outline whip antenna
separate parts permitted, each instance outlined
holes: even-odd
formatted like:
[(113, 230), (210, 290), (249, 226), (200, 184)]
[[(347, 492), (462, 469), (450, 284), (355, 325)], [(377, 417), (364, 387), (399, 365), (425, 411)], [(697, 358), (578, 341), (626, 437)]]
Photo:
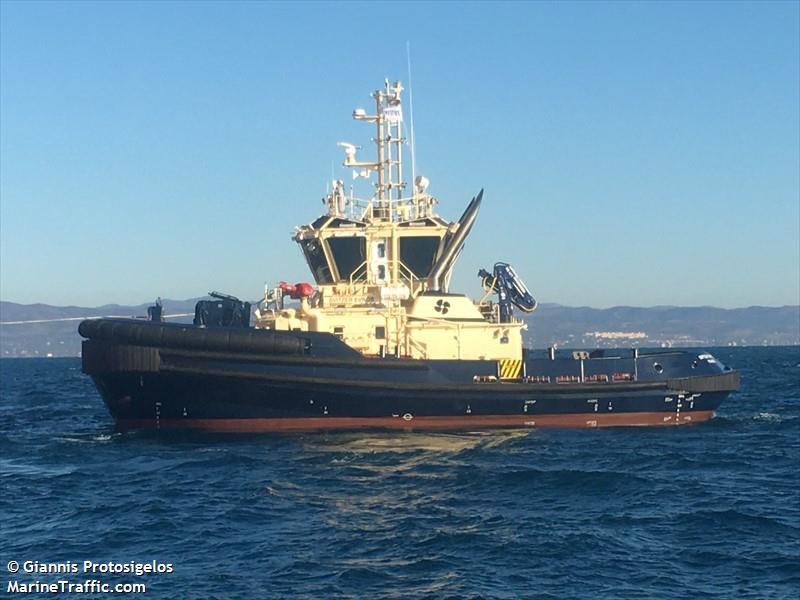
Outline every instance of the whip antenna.
[(408, 80), (410, 128), (411, 157), (412, 183), (412, 199), (416, 194), (416, 175), (415, 152), (414, 124), (413, 115), (413, 89), (411, 75), (410, 42), (407, 40), (407, 58)]

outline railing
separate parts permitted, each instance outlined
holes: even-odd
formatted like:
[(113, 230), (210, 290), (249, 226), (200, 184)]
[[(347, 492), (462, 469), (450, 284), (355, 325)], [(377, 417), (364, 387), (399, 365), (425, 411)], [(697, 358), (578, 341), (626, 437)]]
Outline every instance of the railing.
[(409, 347), (407, 351), (409, 355), (412, 348), (417, 350), (423, 358), (427, 358), (427, 345), (420, 342), (406, 335), (406, 340)]
[[(412, 270), (399, 260), (387, 260), (379, 264), (385, 265), (388, 270), (396, 266), (398, 273), (398, 283), (406, 283), (413, 294), (417, 287), (423, 282), (414, 274)], [(349, 278), (349, 284), (352, 286), (357, 284), (370, 283), (380, 284), (380, 281), (370, 281), (372, 273), (368, 269), (368, 265), (367, 261), (363, 261), (351, 274)], [(391, 280), (391, 277), (386, 277), (387, 282)]]
[(356, 283), (366, 283), (368, 274), (367, 267), (367, 262), (363, 261), (351, 274), (349, 279), (349, 283), (352, 287)]
[(332, 216), (343, 216), (362, 221), (375, 219), (394, 222), (426, 218), (435, 214), (432, 206), (437, 202), (431, 195), (416, 196), (388, 199), (380, 202), (374, 198), (368, 200), (349, 196), (346, 200), (346, 207), (330, 204), (328, 213)]
[(409, 268), (401, 261), (391, 261), (396, 264), (398, 268), (398, 273), (403, 280), (408, 284), (409, 288), (413, 291), (416, 283), (420, 282), (420, 281), (410, 268)]

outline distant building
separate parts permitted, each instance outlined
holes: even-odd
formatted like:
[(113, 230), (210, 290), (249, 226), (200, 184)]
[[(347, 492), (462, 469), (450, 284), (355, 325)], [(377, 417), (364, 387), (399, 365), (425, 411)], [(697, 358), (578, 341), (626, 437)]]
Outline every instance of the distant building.
[(647, 334), (644, 332), (631, 332), (609, 331), (597, 331), (595, 332), (586, 332), (584, 335), (604, 340), (617, 340), (621, 339), (632, 340), (638, 340), (647, 339)]

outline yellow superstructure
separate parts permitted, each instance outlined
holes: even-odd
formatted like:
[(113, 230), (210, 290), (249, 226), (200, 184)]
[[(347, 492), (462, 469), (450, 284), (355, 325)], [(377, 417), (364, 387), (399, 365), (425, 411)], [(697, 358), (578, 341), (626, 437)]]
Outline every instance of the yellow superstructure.
[[(382, 89), (373, 92), (377, 108), (373, 116), (358, 108), (353, 113), (354, 119), (376, 124), (377, 160), (365, 163), (356, 159), (357, 146), (340, 141), (345, 153), (344, 165), (353, 168), (355, 177), (375, 178), (375, 194), (367, 201), (346, 193), (343, 181), (337, 179), (324, 199), (326, 214), (295, 231), (294, 239), (303, 251), (317, 288), (293, 290), (286, 286), (268, 290), (256, 314), (256, 327), (271, 329), (330, 332), (364, 355), (392, 354), (419, 359), (445, 359), (522, 360), (522, 321), (500, 322), (498, 307), (490, 302), (475, 303), (465, 296), (448, 292), (453, 267), (477, 215), (483, 192), (474, 198), (458, 221), (448, 222), (435, 214), (436, 199), (427, 193), (428, 179), (416, 176), (410, 195), (403, 180), (401, 83), (388, 84)], [(283, 303), (286, 295), (299, 299), (299, 306), (289, 308)]]

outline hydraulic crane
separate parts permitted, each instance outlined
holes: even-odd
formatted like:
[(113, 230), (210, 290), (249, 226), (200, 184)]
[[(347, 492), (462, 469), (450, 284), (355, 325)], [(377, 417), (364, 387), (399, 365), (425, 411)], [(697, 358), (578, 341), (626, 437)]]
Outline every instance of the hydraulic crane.
[(512, 304), (525, 312), (531, 313), (537, 308), (537, 303), (521, 279), (510, 264), (502, 262), (496, 262), (492, 274), (483, 269), (479, 270), (478, 275), (485, 290), (497, 293), (500, 313), (500, 322), (504, 323), (511, 322), (513, 318), (513, 311)]

